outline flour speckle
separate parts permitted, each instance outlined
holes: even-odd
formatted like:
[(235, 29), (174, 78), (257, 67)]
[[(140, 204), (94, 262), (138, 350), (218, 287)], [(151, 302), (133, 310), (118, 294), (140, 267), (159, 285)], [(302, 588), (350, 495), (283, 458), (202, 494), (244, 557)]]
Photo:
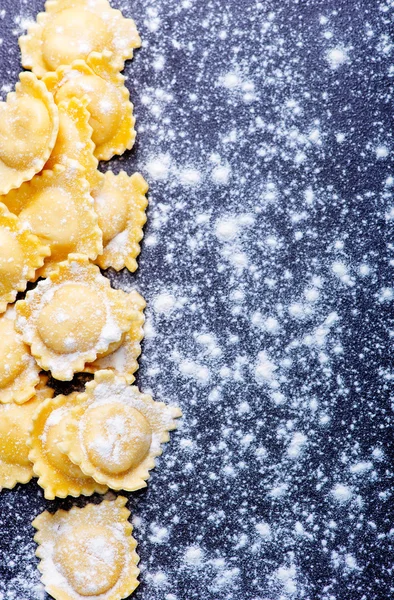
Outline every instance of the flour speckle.
[(204, 554), (203, 550), (199, 547), (194, 546), (187, 548), (184, 554), (184, 559), (187, 564), (194, 568), (199, 568), (203, 566)]
[(226, 185), (229, 183), (231, 171), (230, 167), (226, 165), (221, 165), (223, 166), (218, 166), (213, 169), (211, 176), (214, 183), (220, 185)]
[(338, 502), (343, 503), (344, 503), (350, 500), (352, 496), (352, 489), (347, 486), (339, 483), (337, 484), (336, 484), (332, 491), (333, 496)]
[(337, 69), (344, 64), (349, 61), (348, 51), (342, 47), (334, 47), (327, 51), (326, 57), (332, 69)]

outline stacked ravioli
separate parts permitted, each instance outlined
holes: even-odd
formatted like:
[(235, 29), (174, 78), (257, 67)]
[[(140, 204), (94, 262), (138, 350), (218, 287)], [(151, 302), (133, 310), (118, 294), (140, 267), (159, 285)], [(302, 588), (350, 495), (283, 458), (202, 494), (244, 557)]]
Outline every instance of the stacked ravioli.
[[(43, 12), (20, 40), (23, 66), (31, 71), (22, 73), (14, 91), (0, 105), (0, 486), (8, 489), (37, 477), (47, 499), (106, 493), (109, 489), (131, 491), (144, 487), (156, 460), (181, 414), (180, 409), (157, 402), (134, 386), (143, 335), (145, 301), (137, 291), (114, 290), (99, 269), (136, 270), (146, 216), (148, 186), (142, 175), (98, 171), (98, 163), (131, 149), (135, 139), (133, 108), (121, 69), (141, 43), (135, 24), (109, 5), (108, 0), (48, 0)], [(87, 596), (115, 600), (127, 597), (138, 586), (138, 556), (124, 496), (53, 515), (45, 512), (34, 521), (42, 581), (54, 599), (77, 600)], [(92, 374), (83, 392), (55, 396), (47, 378), (70, 382), (78, 372)], [(26, 292), (22, 300), (16, 295)]]

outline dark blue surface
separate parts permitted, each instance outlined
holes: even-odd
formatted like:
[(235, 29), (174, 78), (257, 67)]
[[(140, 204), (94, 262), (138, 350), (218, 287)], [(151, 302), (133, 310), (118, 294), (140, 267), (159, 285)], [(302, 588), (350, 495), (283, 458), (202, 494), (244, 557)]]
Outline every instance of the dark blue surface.
[[(132, 153), (111, 162), (113, 169), (141, 170), (151, 184), (149, 218), (138, 274), (109, 274), (115, 286), (137, 285), (149, 302), (148, 331), (138, 383), (160, 399), (181, 405), (185, 415), (182, 430), (174, 435), (150, 480), (148, 490), (131, 496), (130, 507), (137, 518), (135, 531), (141, 557), (141, 585), (134, 597), (142, 600), (281, 600), (289, 598), (315, 600), (380, 600), (393, 595), (393, 563), (392, 298), (393, 141), (392, 136), (393, 2), (335, 0), (266, 2), (213, 0), (113, 2), (136, 20), (145, 44), (126, 71), (137, 118), (138, 140)], [(44, 507), (69, 506), (73, 501), (46, 503), (35, 482), (0, 494), (1, 538), (0, 587), (4, 599), (40, 599), (31, 521)], [(15, 17), (32, 17), (44, 3), (2, 0), (5, 14), (0, 23), (1, 82), (13, 85), (20, 67)], [(228, 182), (218, 180), (217, 165), (228, 166)]]

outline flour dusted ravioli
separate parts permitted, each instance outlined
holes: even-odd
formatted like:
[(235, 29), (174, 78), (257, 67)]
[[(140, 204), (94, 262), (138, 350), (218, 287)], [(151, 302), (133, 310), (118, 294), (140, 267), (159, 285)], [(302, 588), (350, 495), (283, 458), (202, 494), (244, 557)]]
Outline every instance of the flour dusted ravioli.
[(136, 291), (129, 292), (130, 303), (135, 312), (131, 326), (129, 331), (125, 333), (120, 341), (109, 348), (107, 352), (100, 356), (92, 363), (86, 365), (84, 371), (91, 373), (101, 370), (109, 369), (114, 371), (118, 375), (124, 377), (128, 384), (132, 384), (135, 380), (134, 373), (138, 368), (138, 364), (137, 360), (141, 352), (141, 344), (144, 334), (143, 327), (145, 319), (143, 313), (146, 303), (142, 296)]
[(87, 107), (91, 115), (90, 124), (93, 130), (92, 139), (95, 145), (95, 157), (100, 160), (108, 160), (117, 154), (122, 154), (133, 146), (136, 135), (134, 125), (133, 106), (129, 99), (129, 93), (124, 84), (125, 79), (118, 71), (112, 61), (112, 56), (110, 52), (104, 52), (100, 54), (93, 52), (86, 61), (76, 60), (71, 65), (59, 67), (55, 72), (48, 73), (42, 78), (48, 89), (53, 95), (57, 104), (75, 97), (79, 98), (88, 97)]
[(45, 169), (54, 169), (57, 164), (63, 164), (67, 166), (71, 160), (77, 161), (85, 170), (84, 177), (88, 180), (91, 190), (97, 190), (102, 186), (103, 180), (103, 174), (98, 171), (98, 161), (94, 154), (95, 146), (92, 140), (92, 128), (89, 123), (90, 118), (90, 114), (86, 107), (88, 103), (88, 97), (81, 98), (83, 99), (75, 98), (61, 102), (58, 107), (59, 113), (59, 131), (55, 146), (45, 166)]
[(78, 396), (80, 405), (72, 409), (64, 441), (59, 444), (59, 448), (87, 475), (91, 476), (98, 482), (117, 490), (133, 491), (147, 486), (145, 482), (149, 477), (149, 470), (155, 467), (155, 458), (162, 453), (161, 443), (169, 441), (169, 431), (176, 428), (175, 418), (182, 416), (178, 408), (154, 401), (149, 395), (141, 393), (137, 387), (128, 385), (124, 378), (115, 375), (111, 370), (97, 371), (94, 380), (86, 383), (86, 391)]
[(6, 194), (11, 189), (19, 187), (22, 182), (29, 180), (42, 169), (50, 155), (55, 143), (59, 127), (58, 110), (53, 98), (43, 83), (39, 81), (32, 73), (22, 73), (16, 87), (16, 91), (8, 94), (6, 102), (0, 102), (0, 194)]
[(0, 313), (4, 312), (7, 308), (7, 304), (14, 302), (18, 292), (25, 291), (28, 281), (33, 281), (36, 276), (36, 270), (40, 268), (44, 263), (44, 259), (50, 255), (50, 250), (48, 246), (43, 244), (38, 238), (22, 227), (22, 225), (18, 217), (10, 213), (8, 209), (4, 204), (0, 203)]
[(78, 393), (74, 392), (68, 396), (60, 395), (54, 398), (50, 398), (41, 404), (35, 412), (29, 435), (28, 444), (31, 448), (29, 459), (33, 465), (34, 474), (39, 477), (38, 484), (45, 490), (45, 499), (63, 498), (69, 495), (77, 497), (82, 494), (88, 496), (94, 493), (105, 493), (107, 488), (98, 484), (90, 478), (84, 475), (80, 469), (69, 460), (67, 456), (58, 449), (58, 442), (62, 440), (67, 422), (67, 417), (72, 407), (76, 405)]
[(10, 191), (4, 198), (4, 202), (13, 213), (17, 214), (24, 228), (38, 236), (41, 240), (49, 245), (51, 253), (39, 275), (45, 277), (57, 262), (65, 261), (70, 253), (82, 253), (94, 260), (102, 248), (102, 236), (90, 191), (90, 187), (85, 177), (85, 171), (78, 163), (69, 162), (64, 165), (56, 165), (52, 171), (44, 171), (29, 182), (24, 183), (19, 189)]
[(97, 193), (93, 194), (100, 227), (103, 233), (103, 240), (104, 248), (103, 252), (95, 261), (103, 270), (112, 267), (118, 271), (125, 267), (132, 272), (138, 268), (136, 259), (140, 252), (140, 242), (143, 236), (143, 227), (146, 221), (146, 208), (148, 203), (146, 197), (148, 186), (142, 175), (136, 173), (130, 177), (123, 171), (116, 175), (109, 170), (104, 177), (104, 183)]
[(33, 476), (32, 465), (28, 457), (30, 449), (27, 444), (28, 432), (31, 425), (34, 413), (43, 401), (53, 395), (54, 391), (46, 386), (47, 378), (42, 377), (40, 385), (37, 389), (34, 397), (26, 403), (22, 405), (12, 404), (0, 405), (0, 487), (11, 489), (18, 483), (27, 483)]
[(127, 498), (119, 496), (114, 500), (105, 500), (98, 504), (89, 504), (82, 508), (73, 507), (69, 512), (60, 509), (53, 515), (46, 511), (33, 520), (33, 526), (38, 530), (34, 538), (39, 546), (35, 554), (41, 559), (39, 569), (42, 574), (41, 579), (47, 592), (56, 600), (79, 600), (86, 597), (93, 597), (98, 600), (119, 600), (129, 597), (139, 584), (138, 580), (139, 570), (137, 566), (139, 558), (136, 552), (137, 541), (132, 537), (133, 526), (128, 522), (130, 513), (126, 507)]
[(22, 53), (22, 63), (24, 68), (32, 70), (38, 77), (42, 77), (47, 71), (55, 71), (59, 66), (71, 64), (75, 59), (82, 59), (86, 60), (92, 51), (101, 52), (105, 50), (111, 51), (114, 56), (114, 62), (118, 71), (123, 69), (125, 60), (132, 58), (134, 49), (140, 47), (141, 41), (133, 20), (124, 18), (120, 11), (111, 8), (108, 0), (47, 0), (45, 7), (45, 12), (37, 14), (37, 22), (29, 27), (27, 35), (20, 38), (19, 42)]
[(134, 312), (127, 293), (111, 288), (109, 280), (102, 276), (98, 267), (90, 263), (87, 257), (82, 255), (70, 255), (69, 260), (59, 264), (50, 274), (48, 278), (38, 283), (35, 289), (28, 292), (25, 299), (16, 303), (17, 316), (16, 327), (27, 344), (31, 346), (31, 353), (43, 369), (52, 372), (53, 377), (60, 380), (71, 380), (74, 373), (83, 371), (85, 363), (94, 361), (99, 355), (107, 351), (110, 345), (119, 341), (124, 333), (129, 330), (134, 316)]
[(31, 355), (28, 346), (24, 343), (20, 334), (16, 331), (14, 326), (15, 318), (15, 309), (9, 308), (4, 315), (0, 315), (0, 403), (7, 403), (13, 402), (19, 404), (25, 403), (33, 397), (35, 393), (35, 389), (40, 380), (39, 375), (40, 369), (35, 360)]

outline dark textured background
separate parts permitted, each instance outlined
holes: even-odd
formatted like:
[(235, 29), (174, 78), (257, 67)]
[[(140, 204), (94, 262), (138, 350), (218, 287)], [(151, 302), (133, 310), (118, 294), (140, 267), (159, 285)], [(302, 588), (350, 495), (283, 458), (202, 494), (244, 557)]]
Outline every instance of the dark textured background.
[[(145, 44), (126, 69), (138, 124), (138, 141), (134, 150), (111, 167), (142, 171), (151, 184), (149, 218), (138, 274), (109, 274), (115, 286), (137, 285), (149, 302), (148, 333), (137, 383), (162, 400), (180, 404), (185, 414), (182, 428), (172, 439), (144, 491), (131, 497), (142, 570), (136, 600), (281, 600), (285, 599), (364, 600), (387, 599), (393, 595), (392, 410), (392, 260), (393, 175), (392, 100), (394, 3), (365, 0), (274, 1), (232, 0), (117, 0), (112, 3), (136, 20)], [(41, 598), (31, 521), (44, 507), (69, 506), (73, 501), (47, 503), (34, 482), (0, 494), (0, 598), (17, 600)], [(0, 70), (3, 93), (14, 83), (21, 65), (17, 41), (25, 22), (44, 6), (42, 1), (0, 0)]]

